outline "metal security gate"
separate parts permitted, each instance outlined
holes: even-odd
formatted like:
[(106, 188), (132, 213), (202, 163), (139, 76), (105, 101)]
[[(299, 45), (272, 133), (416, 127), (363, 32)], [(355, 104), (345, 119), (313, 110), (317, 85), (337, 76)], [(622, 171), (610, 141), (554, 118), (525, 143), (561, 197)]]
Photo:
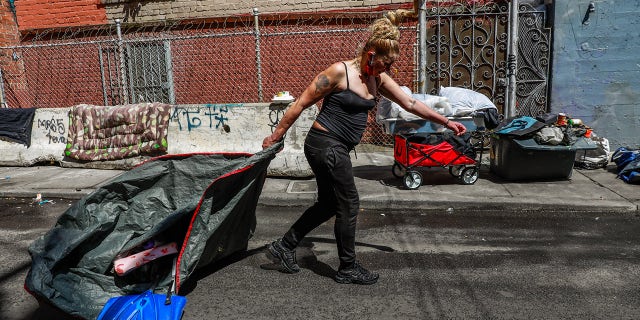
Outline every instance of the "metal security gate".
[[(514, 18), (510, 16), (509, 2), (478, 4), (474, 2), (453, 4), (437, 5), (426, 9), (427, 19), (427, 94), (438, 94), (440, 87), (454, 86), (467, 88), (484, 94), (492, 100), (502, 114), (505, 114), (509, 72), (509, 21)], [(530, 4), (518, 5), (519, 37), (517, 54), (516, 91), (516, 114), (532, 115), (548, 111), (547, 101), (550, 53), (550, 29), (546, 27), (546, 11), (544, 5), (535, 7)]]
[(435, 6), (427, 10), (427, 71), (428, 77), (427, 82), (428, 94), (438, 94), (440, 87), (463, 87), (484, 94), (491, 99), (501, 112), (504, 108), (507, 70), (508, 10), (508, 3), (476, 4), (459, 3), (455, 5)]
[(162, 102), (173, 104), (175, 102), (172, 77), (171, 64), (171, 53), (169, 41), (151, 41), (153, 42), (135, 43), (135, 45), (128, 44), (126, 47), (126, 57), (130, 98), (130, 103), (137, 103), (149, 101)]
[(125, 103), (156, 102), (175, 103), (170, 51), (168, 41), (157, 41), (153, 42), (142, 42), (133, 44), (126, 44), (123, 48), (123, 59), (119, 59), (118, 48), (114, 46), (103, 46), (99, 47), (100, 67), (104, 101), (105, 105), (117, 105)]
[(529, 4), (524, 4), (519, 6), (519, 19), (517, 65), (516, 106), (515, 110), (517, 115), (528, 115), (533, 116), (545, 113), (549, 111), (548, 101), (550, 64), (551, 44), (551, 29), (546, 26), (547, 22), (546, 7), (542, 5), (535, 7)]

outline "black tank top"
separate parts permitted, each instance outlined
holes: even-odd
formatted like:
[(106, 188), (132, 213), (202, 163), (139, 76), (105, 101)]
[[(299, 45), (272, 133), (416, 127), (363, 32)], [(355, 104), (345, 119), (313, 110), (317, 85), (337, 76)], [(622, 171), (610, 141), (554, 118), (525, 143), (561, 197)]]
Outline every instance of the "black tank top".
[(347, 79), (347, 88), (344, 90), (330, 93), (324, 98), (322, 107), (316, 119), (319, 123), (338, 139), (346, 144), (350, 147), (353, 147), (359, 143), (366, 128), (368, 116), (368, 111), (375, 107), (377, 103), (376, 99), (365, 99), (349, 89), (348, 69), (345, 63), (343, 62)]

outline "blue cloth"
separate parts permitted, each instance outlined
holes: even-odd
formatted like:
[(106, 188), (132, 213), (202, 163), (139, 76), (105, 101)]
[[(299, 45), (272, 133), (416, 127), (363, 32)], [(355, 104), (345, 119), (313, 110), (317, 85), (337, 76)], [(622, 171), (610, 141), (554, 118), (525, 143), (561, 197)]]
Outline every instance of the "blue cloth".
[(631, 150), (624, 147), (619, 147), (612, 155), (612, 161), (616, 163), (619, 178), (628, 183), (636, 184), (640, 184), (640, 150)]
[(517, 136), (522, 136), (536, 131), (540, 129), (545, 126), (545, 124), (531, 117), (527, 116), (519, 116), (507, 119), (493, 131), (497, 134)]

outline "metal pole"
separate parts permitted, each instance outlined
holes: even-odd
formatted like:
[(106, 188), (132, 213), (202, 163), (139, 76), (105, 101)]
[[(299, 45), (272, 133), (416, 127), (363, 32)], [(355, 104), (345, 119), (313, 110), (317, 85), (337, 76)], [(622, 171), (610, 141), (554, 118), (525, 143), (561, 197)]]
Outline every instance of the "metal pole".
[(0, 107), (3, 108), (7, 108), (5, 95), (4, 86), (4, 80), (3, 76), (2, 69), (0, 69)]
[(440, 7), (440, 3), (437, 3), (437, 22), (436, 20), (437, 25), (435, 34), (437, 35), (435, 39), (437, 44), (436, 48), (437, 52), (436, 53), (436, 60), (437, 66), (436, 68), (437, 74), (435, 78), (436, 80), (435, 82), (436, 92), (439, 92), (442, 82), (442, 70), (441, 68), (442, 64), (441, 59), (442, 59), (441, 55), (442, 51), (441, 34), (442, 30), (441, 25), (442, 22), (440, 13), (441, 11)]
[(426, 40), (427, 36), (426, 17), (426, 0), (420, 0), (419, 8), (418, 12), (419, 18), (419, 27), (418, 25), (419, 32), (418, 39), (419, 43), (418, 50), (419, 57), (418, 74), (418, 93), (423, 94), (427, 93), (427, 78), (426, 74), (427, 64), (427, 49)]
[(100, 46), (98, 51), (99, 55), (100, 68), (101, 76), (101, 80), (103, 97), (103, 101), (105, 106), (109, 105), (108, 104), (107, 86), (105, 76), (104, 60), (102, 47)]
[(173, 74), (172, 58), (170, 42), (169, 40), (164, 40), (163, 44), (165, 48), (165, 61), (167, 73), (167, 85), (169, 100), (169, 104), (176, 104), (175, 93)]
[(125, 55), (123, 45), (123, 41), (121, 29), (121, 23), (120, 19), (115, 19), (117, 31), (118, 41), (118, 47), (117, 47), (119, 55), (120, 63), (121, 85), (121, 97), (123, 104), (129, 104), (127, 85), (126, 67), (125, 60)]
[(261, 66), (260, 43), (260, 35), (258, 15), (259, 15), (258, 8), (253, 7), (254, 25), (255, 42), (256, 64), (257, 72), (258, 92), (258, 96), (259, 102), (263, 102), (263, 92), (262, 77)]
[(507, 64), (508, 70), (508, 83), (506, 104), (505, 117), (512, 117), (516, 115), (516, 102), (517, 94), (516, 96), (517, 84), (517, 65), (518, 43), (518, 31), (519, 19), (518, 0), (513, 0), (510, 2), (509, 15), (510, 16), (509, 23), (509, 36)]

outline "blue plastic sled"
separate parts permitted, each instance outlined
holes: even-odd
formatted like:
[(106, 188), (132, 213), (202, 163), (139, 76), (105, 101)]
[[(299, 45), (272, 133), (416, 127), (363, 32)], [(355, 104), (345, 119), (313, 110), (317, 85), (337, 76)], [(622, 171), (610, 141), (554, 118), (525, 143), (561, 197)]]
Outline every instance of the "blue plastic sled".
[[(164, 294), (154, 294), (150, 289), (140, 294), (115, 297), (108, 300), (98, 317), (97, 320), (177, 320), (181, 319), (186, 302), (186, 297), (174, 295), (168, 297)], [(168, 298), (170, 303), (166, 304)]]

